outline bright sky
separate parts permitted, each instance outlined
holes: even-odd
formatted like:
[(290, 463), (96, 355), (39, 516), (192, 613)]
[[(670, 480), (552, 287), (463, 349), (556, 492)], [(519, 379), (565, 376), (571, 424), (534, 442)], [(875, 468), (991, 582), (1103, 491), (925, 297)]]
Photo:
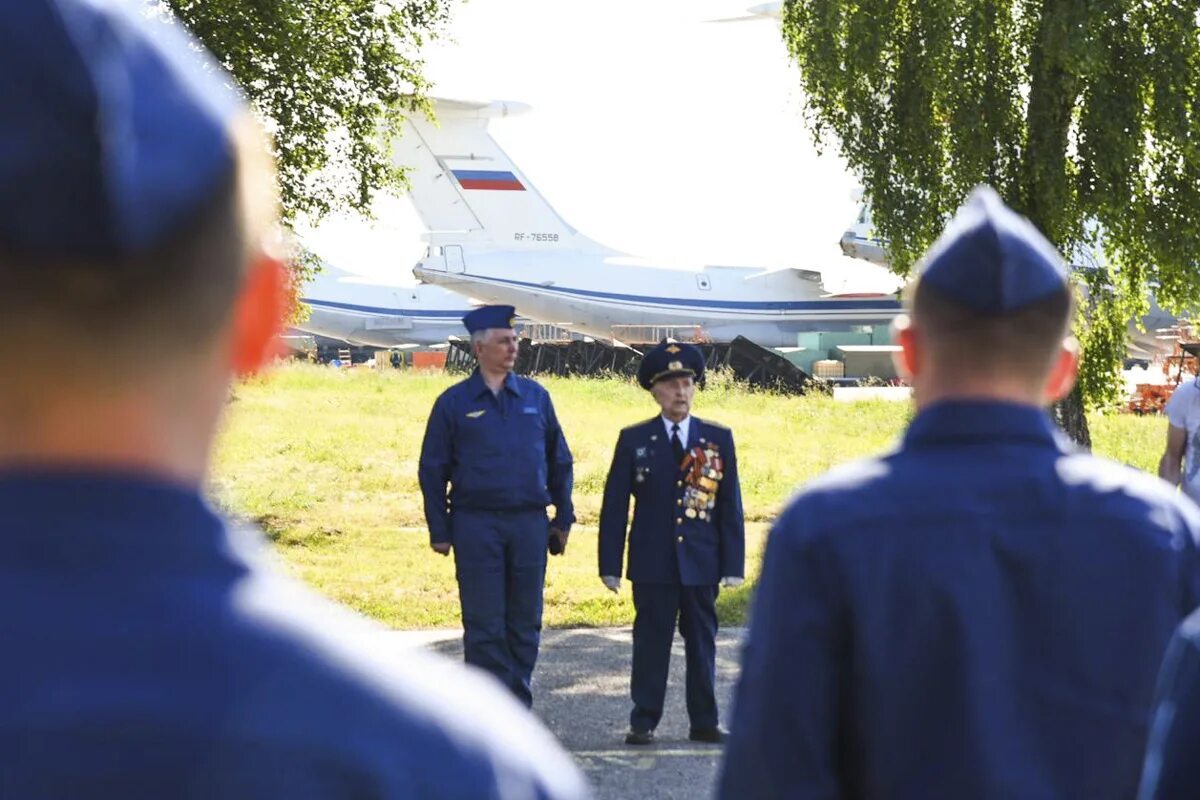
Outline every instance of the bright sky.
[[(491, 123), (492, 133), (530, 180), (569, 223), (596, 241), (646, 258), (728, 265), (794, 266), (825, 271), (828, 289), (854, 289), (862, 279), (880, 275), (876, 268), (841, 256), (837, 241), (858, 210), (850, 196), (857, 183), (836, 154), (818, 155), (802, 122), (798, 76), (789, 62), (776, 20), (715, 24), (705, 20), (741, 15), (751, 2), (716, 0), (470, 0), (456, 8), (447, 39), (425, 50), (427, 75), (435, 82), (434, 95), (476, 100), (514, 100), (533, 105), (532, 113)], [(320, 255), (343, 269), (367, 275), (406, 277), (422, 250), (420, 221), (405, 198), (384, 198), (377, 205), (375, 223), (333, 219), (305, 239)]]

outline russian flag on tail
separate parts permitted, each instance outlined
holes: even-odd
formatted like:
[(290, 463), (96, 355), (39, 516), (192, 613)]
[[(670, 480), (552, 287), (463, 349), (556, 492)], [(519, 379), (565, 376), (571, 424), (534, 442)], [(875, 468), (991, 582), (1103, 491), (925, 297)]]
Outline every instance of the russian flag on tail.
[(511, 171), (463, 170), (452, 170), (453, 175), (464, 190), (489, 190), (512, 191), (525, 191), (525, 187)]

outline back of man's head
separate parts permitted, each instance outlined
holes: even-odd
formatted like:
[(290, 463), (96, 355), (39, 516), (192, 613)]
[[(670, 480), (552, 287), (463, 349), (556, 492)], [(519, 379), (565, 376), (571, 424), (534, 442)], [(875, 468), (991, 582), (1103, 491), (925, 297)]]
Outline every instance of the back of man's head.
[(920, 395), (922, 389), (939, 397), (986, 394), (996, 391), (997, 397), (1022, 386), (1032, 400), (1041, 394), (1049, 378), (1071, 354), (1065, 350), (1074, 305), (1065, 264), (1049, 242), (1026, 220), (1007, 208), (993, 190), (981, 185), (969, 197), (926, 256), (908, 299), (910, 319), (901, 325), (900, 342), (906, 346), (906, 364)]
[(0, 119), (0, 354), (7, 363), (30, 352), (53, 353), (57, 370), (105, 365), (104, 379), (203, 349), (230, 320), (238, 293), (275, 216), (268, 160), (244, 103), (227, 87), (232, 81), (172, 23), (149, 18), (144, 7), (97, 0), (24, 0), (0, 5), (0, 93), (6, 104)]

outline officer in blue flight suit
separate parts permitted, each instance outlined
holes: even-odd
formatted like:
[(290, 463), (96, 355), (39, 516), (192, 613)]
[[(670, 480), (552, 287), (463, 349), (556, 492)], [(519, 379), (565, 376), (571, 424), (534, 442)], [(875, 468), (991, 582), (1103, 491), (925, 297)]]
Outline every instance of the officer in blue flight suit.
[[(419, 475), (432, 549), (445, 556), (453, 549), (463, 618), (465, 661), (495, 674), (526, 706), (532, 705), (531, 681), (540, 642), (547, 551), (563, 553), (574, 517), (571, 497), (573, 481), (572, 458), (548, 393), (538, 382), (512, 373), (518, 350), (512, 306), (483, 306), (463, 317), (479, 365), (470, 377), (446, 390), (436, 401), (430, 415), (420, 457)], [(555, 508), (554, 521), (548, 521), (546, 510), (551, 503)]]
[(0, 361), (10, 366), (0, 386), (0, 606), (0, 798), (290, 798), (580, 798), (588, 794), (580, 774), (544, 729), (505, 692), (455, 663), (391, 646), (387, 632), (321, 599), (264, 564), (261, 536), (229, 526), (203, 498), (213, 441), (234, 373), (249, 373), (270, 359), (286, 309), (286, 272), (268, 247), (278, 215), (266, 141), (243, 101), (227, 88), (233, 81), (175, 25), (146, 17), (141, 4), (90, 0), (22, 0), (0, 4)]
[(1074, 450), (1054, 428), (1043, 407), (1070, 391), (1078, 352), (1068, 334), (1073, 305), (1067, 270), (1054, 249), (1029, 222), (1006, 208), (993, 190), (975, 189), (924, 261), (907, 318), (896, 325), (901, 365), (912, 381), (917, 412), (895, 453), (840, 468), (813, 482), (791, 501), (770, 534), (753, 608), (719, 794), (725, 798), (974, 798), (1129, 798), (1137, 789), (1157, 669), (1174, 627), (1200, 602), (1199, 517), (1196, 508), (1155, 477)]
[(651, 745), (663, 711), (675, 624), (684, 638), (686, 657), (686, 702), (690, 723), (690, 740), (721, 744), (727, 733), (720, 727), (715, 692), (715, 646), (717, 585), (738, 586), (744, 577), (744, 519), (733, 437), (730, 429), (689, 415), (696, 385), (704, 376), (704, 355), (691, 344), (663, 342), (644, 355), (637, 378), (661, 407), (661, 414), (621, 431), (605, 486), (599, 533), (599, 571), (605, 586), (618, 592), (626, 541), (630, 496), (636, 499), (629, 539), (627, 575), (632, 584), (635, 609), (631, 690), (633, 704), (626, 744)]
[(1161, 672), (1149, 743), (1143, 771), (1139, 800), (1193, 800), (1200, 796), (1200, 674), (1200, 610), (1182, 623), (1168, 649)]

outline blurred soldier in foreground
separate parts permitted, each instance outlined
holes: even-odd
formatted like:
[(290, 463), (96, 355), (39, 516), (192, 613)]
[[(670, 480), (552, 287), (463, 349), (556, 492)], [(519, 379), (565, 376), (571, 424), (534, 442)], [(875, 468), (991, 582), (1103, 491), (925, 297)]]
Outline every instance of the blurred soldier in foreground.
[(752, 616), (719, 795), (728, 798), (1129, 798), (1137, 788), (1157, 669), (1173, 629), (1200, 600), (1197, 508), (1155, 477), (1070, 449), (1042, 409), (1070, 390), (1078, 359), (1068, 332), (1073, 305), (1065, 266), (1048, 242), (986, 187), (977, 188), (926, 257), (907, 320), (898, 325), (901, 365), (912, 381), (917, 413), (896, 453), (840, 468), (815, 481), (792, 500), (770, 535)]
[(1139, 800), (1194, 800), (1200, 796), (1200, 675), (1200, 612), (1194, 612), (1179, 628), (1167, 651), (1160, 679), (1159, 690), (1144, 769)]
[[(454, 550), (464, 629), (464, 660), (493, 674), (527, 706), (532, 706), (531, 680), (540, 644), (547, 551), (562, 554), (574, 516), (571, 495), (573, 483), (572, 459), (548, 393), (538, 382), (512, 373), (518, 350), (512, 306), (483, 306), (463, 317), (479, 365), (471, 376), (441, 393), (430, 414), (420, 457), (419, 475), (432, 548), (443, 556)], [(555, 520), (547, 519), (547, 505), (555, 505)]]
[[(720, 585), (740, 586), (744, 575), (744, 520), (733, 438), (730, 429), (689, 415), (697, 381), (703, 377), (704, 359), (700, 350), (689, 344), (664, 342), (645, 354), (637, 378), (660, 406), (662, 414), (621, 431), (605, 487), (599, 533), (599, 571), (606, 588), (618, 591), (628, 529), (629, 546), (627, 576), (632, 584), (635, 610), (631, 688), (633, 704), (626, 744), (650, 745), (663, 712), (674, 632), (677, 624), (686, 646), (686, 697), (691, 740), (722, 744), (727, 734), (719, 725), (715, 688), (716, 600)], [(636, 498), (632, 527), (627, 526), (630, 495)]]
[(142, 5), (92, 0), (21, 0), (0, 5), (0, 350), (10, 368), (0, 387), (0, 628), (5, 654), (0, 670), (0, 797), (194, 798), (581, 797), (581, 777), (547, 734), (512, 700), (458, 667), (415, 652), (387, 653), (387, 635), (260, 566), (259, 537), (229, 528), (202, 498), (215, 431), (234, 373), (251, 373), (270, 357), (285, 308), (286, 271), (265, 248), (276, 218), (269, 158), (244, 105), (224, 87), (231, 80), (192, 46), (177, 26), (147, 19)]

